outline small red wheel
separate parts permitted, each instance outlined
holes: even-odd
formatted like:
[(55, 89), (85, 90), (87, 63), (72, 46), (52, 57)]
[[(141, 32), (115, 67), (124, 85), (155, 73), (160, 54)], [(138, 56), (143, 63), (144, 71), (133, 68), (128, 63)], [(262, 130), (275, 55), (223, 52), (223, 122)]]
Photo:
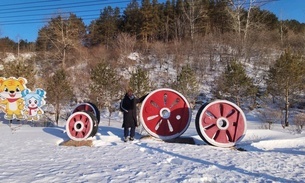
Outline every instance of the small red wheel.
[(142, 104), (140, 111), (140, 119), (143, 126), (146, 131), (151, 135), (157, 138), (164, 140), (169, 140), (178, 137), (184, 133), (188, 127), (190, 123), (191, 119), (191, 109), (189, 104), (185, 97), (178, 92), (172, 89), (162, 88), (163, 89), (158, 89), (150, 93), (145, 99)]
[(218, 100), (202, 106), (197, 113), (195, 122), (196, 124), (196, 128), (197, 132), (202, 139), (209, 144), (220, 147), (232, 147), (244, 137), (247, 127), (246, 118), (242, 110), (238, 106), (231, 102), (224, 100)]
[(66, 123), (66, 130), (68, 135), (70, 139), (77, 141), (81, 141), (86, 139), (90, 136), (94, 136), (96, 132), (95, 131), (95, 124), (97, 124), (97, 120), (95, 116), (87, 112), (75, 112), (69, 117)]

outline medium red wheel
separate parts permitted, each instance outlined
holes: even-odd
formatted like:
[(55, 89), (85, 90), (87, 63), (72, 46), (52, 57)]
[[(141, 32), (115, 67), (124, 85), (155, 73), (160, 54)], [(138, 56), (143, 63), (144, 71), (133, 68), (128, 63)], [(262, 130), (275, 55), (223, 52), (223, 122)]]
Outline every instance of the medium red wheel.
[(247, 127), (246, 118), (242, 110), (238, 106), (231, 102), (224, 100), (218, 100), (202, 106), (197, 113), (195, 122), (196, 124), (196, 128), (197, 132), (202, 139), (209, 144), (220, 147), (232, 147), (244, 137)]
[(75, 112), (67, 119), (66, 126), (66, 130), (68, 135), (70, 139), (77, 141), (81, 141), (86, 139), (90, 136), (94, 136), (96, 134), (94, 125), (97, 124), (97, 120), (95, 116), (94, 115), (87, 112)]
[(172, 89), (162, 88), (163, 89), (158, 89), (150, 93), (145, 99), (142, 104), (140, 111), (140, 119), (143, 126), (146, 131), (151, 135), (157, 138), (164, 140), (169, 140), (178, 137), (184, 133), (188, 127), (190, 123), (191, 119), (191, 110), (190, 106), (188, 102), (184, 96), (178, 92)]

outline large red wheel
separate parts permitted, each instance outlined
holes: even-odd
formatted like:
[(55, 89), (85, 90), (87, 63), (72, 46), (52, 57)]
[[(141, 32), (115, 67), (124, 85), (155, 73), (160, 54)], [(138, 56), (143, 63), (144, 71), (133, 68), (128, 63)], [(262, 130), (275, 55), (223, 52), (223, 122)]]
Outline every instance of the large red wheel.
[(81, 141), (86, 139), (91, 136), (94, 136), (96, 133), (94, 129), (96, 128), (95, 125), (97, 124), (97, 120), (95, 116), (92, 113), (88, 112), (74, 112), (68, 119), (66, 123), (66, 130), (68, 135), (70, 139), (77, 141)]
[(151, 135), (157, 138), (164, 140), (169, 140), (178, 137), (184, 133), (188, 127), (190, 123), (191, 119), (191, 109), (189, 104), (185, 97), (178, 92), (172, 89), (162, 88), (163, 89), (158, 89), (150, 93), (145, 99), (142, 104), (140, 111), (140, 119), (143, 126), (146, 131)]
[(242, 110), (238, 106), (231, 102), (224, 100), (217, 100), (208, 104), (201, 106), (197, 113), (195, 122), (196, 124), (196, 128), (197, 132), (202, 139), (209, 144), (220, 147), (232, 147), (244, 137), (247, 127), (246, 118)]

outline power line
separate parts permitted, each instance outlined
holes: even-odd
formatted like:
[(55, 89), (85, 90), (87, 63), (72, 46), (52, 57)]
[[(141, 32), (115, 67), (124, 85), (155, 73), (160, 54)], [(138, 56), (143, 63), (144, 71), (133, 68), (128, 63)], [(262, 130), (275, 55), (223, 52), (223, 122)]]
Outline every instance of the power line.
[[(129, 0), (122, 0), (114, 2), (112, 1), (111, 3), (107, 2), (103, 2), (96, 0), (92, 1), (79, 2), (71, 4), (72, 3), (59, 4), (47, 5), (47, 7), (43, 6), (32, 6), (26, 7), (12, 8), (12, 9), (7, 11), (3, 10), (2, 11), (0, 7), (0, 14), (7, 14), (24, 12), (39, 11), (52, 10), (56, 10), (66, 8), (80, 8), (91, 6), (103, 5), (112, 4), (116, 4), (127, 3), (131, 1)], [(23, 11), (20, 11), (21, 10)]]
[[(91, 11), (100, 11), (100, 9), (88, 9), (86, 10), (77, 10), (72, 12), (70, 11), (65, 11), (58, 13), (54, 13), (55, 15), (58, 14), (62, 14), (77, 13), (81, 13)], [(52, 15), (54, 14), (46, 13), (41, 13), (37, 14), (34, 14), (22, 15), (22, 18), (25, 17), (42, 16), (45, 16)], [(0, 16), (0, 19), (3, 18), (7, 19), (12, 18), (20, 18), (20, 15), (15, 15), (11, 16)]]
[[(37, 16), (39, 17), (46, 16), (67, 14), (72, 13), (76, 14), (77, 13), (91, 12), (96, 11), (101, 12), (101, 8), (97, 8), (97, 5), (105, 5), (110, 4), (109, 2), (102, 1), (96, 0), (92, 0), (94, 1), (77, 2), (71, 3), (65, 3), (48, 5), (44, 3), (43, 5), (37, 6), (15, 7), (10, 8), (11, 10), (4, 11), (0, 9), (0, 20), (0, 24), (3, 25), (29, 24), (37, 23), (41, 23), (45, 22), (46, 19), (51, 19), (49, 18), (45, 18), (44, 20), (41, 18), (36, 18)], [(56, 13), (39, 13), (20, 15), (16, 15), (16, 13), (33, 12), (41, 11), (43, 12), (46, 10), (50, 11), (54, 10), (58, 10), (59, 8), (63, 8), (67, 9), (72, 8), (82, 8), (84, 7), (94, 7), (94, 9), (81, 10), (67, 11)], [(76, 15), (84, 20), (91, 20), (100, 16), (95, 13), (88, 15)], [(8, 4), (1, 6), (15, 6), (25, 4), (29, 5), (30, 4), (35, 4), (38, 2), (36, 1), (31, 1), (33, 2), (23, 3), (16, 3)], [(116, 4), (128, 3), (131, 0), (120, 0), (115, 2), (111, 1), (111, 4), (111, 5)], [(49, 1), (41, 1), (44, 2), (51, 2)], [(14, 13), (14, 15), (9, 15), (7, 14), (11, 14)], [(61, 0), (57, 0), (55, 1), (59, 1)], [(119, 9), (123, 9), (122, 7)]]
[[(82, 9), (84, 7), (100, 5), (105, 5), (110, 3), (98, 3), (88, 4), (87, 3), (88, 2), (82, 2), (80, 3), (75, 3), (72, 5), (66, 6), (50, 5), (48, 7), (44, 8), (42, 8), (39, 6), (40, 8), (38, 9), (26, 9), (22, 10), (22, 13), (25, 12), (39, 11), (43, 11), (48, 10), (48, 11), (53, 10), (55, 10), (67, 8), (79, 8), (81, 4)], [(1, 11), (0, 14), (7, 14), (16, 13), (20, 13), (20, 11), (17, 11), (15, 7), (13, 11)], [(112, 2), (111, 4), (119, 4), (129, 2), (129, 0), (125, 0), (127, 1)], [(52, 7), (53, 7), (56, 6), (55, 8), (49, 8)]]
[[(15, 20), (3, 21), (2, 20), (0, 24), (3, 25), (18, 24), (22, 24), (30, 22), (31, 23), (35, 22), (40, 23), (42, 22), (40, 18), (38, 19), (25, 19)], [(98, 14), (90, 14), (88, 15), (82, 15), (81, 19), (84, 19), (95, 18), (99, 16)], [(46, 18), (45, 21), (49, 21), (53, 18)]]
[[(1, 7), (12, 6), (16, 6), (26, 4), (26, 5), (30, 4), (34, 4), (46, 2), (51, 2), (48, 0), (45, 0), (41, 1), (36, 1), (28, 2), (18, 3), (4, 4), (0, 4)], [(52, 0), (52, 2), (57, 1), (62, 1), (60, 0)]]

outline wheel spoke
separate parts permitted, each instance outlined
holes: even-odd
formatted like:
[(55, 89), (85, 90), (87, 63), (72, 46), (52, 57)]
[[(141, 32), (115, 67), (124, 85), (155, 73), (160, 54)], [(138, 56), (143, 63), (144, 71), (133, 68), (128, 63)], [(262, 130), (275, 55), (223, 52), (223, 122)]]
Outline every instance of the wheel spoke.
[(155, 128), (156, 132), (158, 130), (163, 120), (162, 118), (156, 125)]
[(222, 107), (223, 105), (222, 109), (223, 107), (223, 115), (221, 116), (228, 118), (235, 113), (236, 113), (236, 110), (231, 106), (227, 104), (223, 104)]
[(217, 134), (215, 135), (214, 140), (220, 143), (228, 143), (229, 142), (226, 134), (226, 130), (218, 130)]
[(174, 131), (170, 121), (168, 119), (167, 121), (168, 127), (170, 132), (173, 132)]
[(217, 132), (219, 130), (215, 124), (214, 124), (210, 126), (206, 128), (205, 127), (205, 132), (207, 136), (211, 139), (213, 139)]
[(148, 116), (147, 119), (149, 121), (154, 119), (160, 116), (158, 115), (154, 115), (152, 116)]
[(213, 117), (218, 118), (222, 116), (221, 113), (220, 105), (221, 106), (220, 104), (216, 104), (211, 106), (210, 106), (207, 111), (209, 111), (209, 114), (215, 116)]

